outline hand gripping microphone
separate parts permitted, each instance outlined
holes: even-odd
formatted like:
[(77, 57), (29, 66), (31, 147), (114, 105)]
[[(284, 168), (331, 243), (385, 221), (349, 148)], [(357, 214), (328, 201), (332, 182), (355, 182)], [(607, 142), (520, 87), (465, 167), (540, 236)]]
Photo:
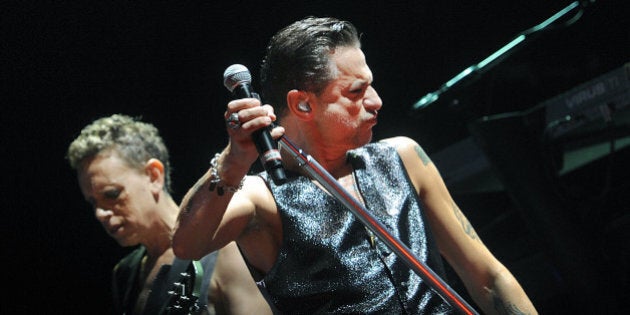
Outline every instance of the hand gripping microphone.
[[(270, 128), (260, 129), (253, 133), (252, 136), (260, 156), (260, 160), (268, 174), (271, 176), (276, 185), (280, 185), (286, 182), (286, 175), (283, 167), (280, 153), (277, 147), (277, 144), (269, 133)], [(228, 67), (224, 73), (224, 85), (233, 95), (235, 99), (248, 98), (256, 98), (260, 100), (258, 94), (254, 92), (251, 86), (251, 74), (247, 68), (240, 64), (235, 64)]]

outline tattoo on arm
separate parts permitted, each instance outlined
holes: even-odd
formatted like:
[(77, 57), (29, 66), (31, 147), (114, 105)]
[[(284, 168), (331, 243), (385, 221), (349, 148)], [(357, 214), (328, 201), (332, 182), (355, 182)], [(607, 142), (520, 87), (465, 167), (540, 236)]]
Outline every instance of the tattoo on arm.
[(417, 145), (414, 148), (416, 152), (425, 166), (432, 162), (431, 161), (429, 157), (426, 153), (422, 148), (421, 146)]
[(456, 217), (457, 218), (466, 234), (474, 240), (479, 240), (479, 238), (476, 232), (473, 227), (463, 213), (455, 203), (453, 201), (453, 211)]
[(184, 206), (183, 213), (189, 213), (191, 210), (192, 205), (191, 204), (191, 200), (193, 195), (197, 194), (203, 185), (205, 181), (199, 180), (191, 187), (191, 188), (187, 194), (184, 198), (184, 202), (183, 204)]
[(498, 314), (504, 314), (508, 315), (517, 314), (517, 315), (526, 314), (524, 311), (520, 310), (517, 306), (512, 303), (507, 303), (497, 296), (496, 294), (492, 293), (493, 305)]

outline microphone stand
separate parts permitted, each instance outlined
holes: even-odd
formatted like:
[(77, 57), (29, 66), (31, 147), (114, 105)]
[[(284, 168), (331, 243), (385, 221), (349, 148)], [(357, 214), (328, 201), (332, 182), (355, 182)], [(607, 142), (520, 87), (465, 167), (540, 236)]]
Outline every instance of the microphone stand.
[(299, 167), (301, 167), (324, 187), (349, 209), (369, 229), (374, 233), (412, 269), (440, 295), (444, 299), (464, 314), (478, 314), (475, 310), (430, 269), (430, 268), (416, 258), (409, 248), (389, 233), (385, 227), (373, 216), (368, 211), (364, 206), (351, 195), (313, 158), (298, 148), (289, 140), (283, 135), (279, 140), (284, 147), (290, 152), (297, 162)]
[[(569, 21), (565, 22), (565, 26), (571, 25), (581, 17), (583, 8), (590, 4), (595, 2), (595, 0), (581, 0), (573, 2), (549, 18), (537, 25), (522, 32), (507, 44), (480, 62), (470, 66), (443, 84), (438, 90), (428, 93), (411, 106), (410, 115), (416, 115), (418, 111), (447, 96), (447, 92), (454, 93), (455, 89), (464, 87), (475, 81), (484, 73), (504, 59), (511, 53), (521, 44), (530, 39), (533, 34), (546, 29), (555, 22), (570, 12), (574, 9), (579, 7), (580, 11), (573, 17)], [(458, 100), (451, 99), (452, 105), (457, 105)]]

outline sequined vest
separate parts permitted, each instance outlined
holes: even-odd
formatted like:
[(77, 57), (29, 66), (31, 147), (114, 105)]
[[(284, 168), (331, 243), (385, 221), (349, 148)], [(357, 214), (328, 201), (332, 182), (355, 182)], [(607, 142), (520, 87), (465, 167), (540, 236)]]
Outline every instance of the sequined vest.
[[(324, 192), (308, 178), (290, 172), (288, 182), (277, 187), (264, 172), (259, 175), (265, 179), (274, 196), (282, 219), (283, 241), (275, 264), (259, 283), (264, 286), (274, 304), (285, 314), (343, 313), (400, 314), (442, 314), (452, 312), (452, 308), (431, 290), (415, 272), (386, 245), (377, 239), (373, 243), (369, 231), (355, 215), (331, 195)], [(366, 207), (387, 229), (395, 237), (407, 246), (413, 253), (439, 276), (444, 276), (443, 266), (433, 241), (430, 236), (419, 200), (397, 153), (393, 147), (384, 143), (372, 143), (348, 153), (348, 158), (353, 165), (355, 180)]]

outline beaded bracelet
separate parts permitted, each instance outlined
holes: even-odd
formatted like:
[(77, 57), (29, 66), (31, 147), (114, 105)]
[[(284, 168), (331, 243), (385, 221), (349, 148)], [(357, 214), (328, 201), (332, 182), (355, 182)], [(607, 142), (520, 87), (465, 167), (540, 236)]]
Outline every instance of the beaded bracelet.
[(218, 161), (221, 153), (216, 153), (214, 157), (211, 159), (210, 166), (210, 180), (209, 191), (213, 191), (217, 188), (217, 194), (220, 196), (224, 195), (225, 191), (229, 192), (234, 193), (241, 189), (245, 178), (242, 179), (238, 186), (227, 186), (223, 185), (218, 173)]

